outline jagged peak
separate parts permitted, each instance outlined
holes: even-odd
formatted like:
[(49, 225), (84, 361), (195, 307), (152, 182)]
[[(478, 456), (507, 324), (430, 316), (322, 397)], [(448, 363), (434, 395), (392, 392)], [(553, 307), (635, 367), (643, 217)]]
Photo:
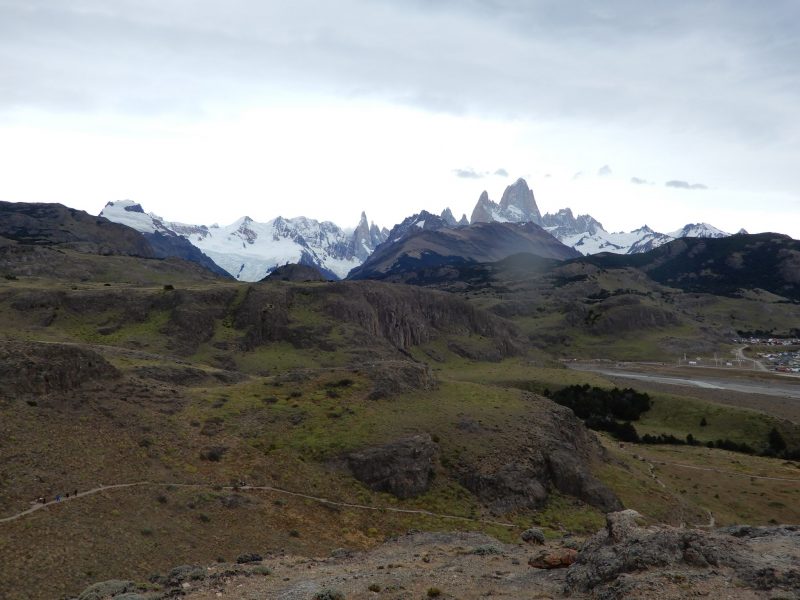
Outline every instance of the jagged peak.
[(442, 212), (440, 216), (445, 222), (448, 226), (453, 227), (457, 226), (457, 222), (450, 208), (446, 207)]

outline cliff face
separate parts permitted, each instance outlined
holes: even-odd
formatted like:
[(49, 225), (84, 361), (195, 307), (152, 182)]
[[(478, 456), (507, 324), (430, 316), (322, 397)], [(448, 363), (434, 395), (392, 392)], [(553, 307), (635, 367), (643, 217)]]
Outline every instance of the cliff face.
[[(441, 336), (482, 336), (487, 339), (487, 347), (500, 357), (518, 353), (521, 341), (520, 335), (512, 324), (475, 307), (460, 298), (444, 293), (418, 288), (392, 285), (376, 282), (338, 282), (322, 286), (299, 288), (288, 286), (254, 286), (249, 289), (236, 313), (235, 326), (244, 331), (245, 346), (251, 348), (270, 341), (287, 341), (301, 347), (321, 343), (335, 322), (347, 324), (359, 330), (366, 347), (381, 343), (403, 351)], [(302, 303), (310, 304), (331, 319), (326, 322), (309, 324), (292, 317), (292, 309)]]

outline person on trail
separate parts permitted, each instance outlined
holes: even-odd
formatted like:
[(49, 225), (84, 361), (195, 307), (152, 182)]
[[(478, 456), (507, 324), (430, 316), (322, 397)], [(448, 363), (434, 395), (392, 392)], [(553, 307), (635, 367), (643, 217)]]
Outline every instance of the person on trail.
[(73, 493), (73, 495), (75, 498), (78, 494), (78, 490), (76, 488)]
[(55, 500), (56, 502), (60, 502), (61, 500), (61, 495), (56, 495)]

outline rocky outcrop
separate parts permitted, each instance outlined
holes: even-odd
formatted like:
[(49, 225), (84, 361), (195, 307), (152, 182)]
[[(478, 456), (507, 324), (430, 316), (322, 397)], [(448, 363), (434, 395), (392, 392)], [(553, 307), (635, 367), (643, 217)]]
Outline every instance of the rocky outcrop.
[(288, 264), (279, 267), (274, 270), (266, 277), (261, 281), (284, 281), (303, 282), (326, 281), (326, 279), (318, 269), (312, 266), (296, 264)]
[(0, 344), (0, 396), (15, 397), (21, 394), (42, 395), (73, 390), (91, 381), (115, 379), (120, 376), (119, 371), (96, 352), (76, 346), (63, 344), (30, 342), (5, 341)]
[(408, 498), (416, 496), (428, 490), (433, 477), (434, 459), (437, 447), (427, 433), (399, 440), (379, 447), (368, 448), (348, 455), (347, 464), (354, 477), (376, 491), (387, 492), (399, 498)]
[(456, 469), (456, 475), (463, 485), (487, 504), (492, 512), (499, 514), (519, 509), (539, 508), (546, 503), (552, 490), (575, 497), (605, 512), (620, 510), (623, 506), (615, 494), (591, 473), (592, 461), (604, 460), (604, 450), (595, 437), (572, 412), (545, 399), (531, 396), (530, 423), (526, 427), (528, 437), (520, 442), (511, 455), (487, 456), (478, 461), (464, 460)]
[(428, 391), (436, 388), (436, 380), (432, 370), (428, 365), (422, 363), (407, 361), (382, 361), (377, 363), (366, 363), (363, 369), (374, 383), (374, 387), (369, 396), (370, 399), (380, 399), (394, 396), (411, 391), (424, 390)]
[(596, 534), (582, 547), (576, 563), (567, 574), (567, 590), (575, 592), (593, 592), (595, 597), (610, 599), (624, 598), (649, 590), (653, 597), (660, 596), (657, 590), (667, 571), (686, 580), (689, 575), (696, 584), (702, 579), (709, 585), (716, 577), (728, 582), (734, 578), (734, 589), (765, 590), (778, 594), (782, 591), (795, 595), (800, 591), (800, 527), (751, 528), (745, 532), (739, 529), (716, 530), (711, 532), (662, 526), (642, 527), (640, 514), (628, 510), (607, 515), (607, 529)]

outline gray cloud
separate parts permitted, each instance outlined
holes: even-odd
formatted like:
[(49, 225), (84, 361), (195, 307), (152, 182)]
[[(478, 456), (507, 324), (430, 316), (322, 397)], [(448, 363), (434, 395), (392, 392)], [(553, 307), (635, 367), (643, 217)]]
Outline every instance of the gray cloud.
[(599, 169), (597, 175), (602, 177), (609, 176), (612, 174), (612, 170), (609, 165), (605, 165)]
[(674, 188), (694, 190), (705, 190), (709, 188), (706, 185), (698, 183), (691, 184), (688, 182), (680, 180), (670, 180), (665, 183), (665, 186)]
[(498, 168), (494, 173), (494, 175), (504, 177), (508, 177), (509, 175), (508, 171), (506, 169), (502, 168)]
[(127, 0), (60, 3), (49, 0), (3, 0), (0, 4), (0, 103), (6, 106), (38, 104), (66, 108), (109, 108), (128, 112), (202, 109), (209, 102), (286, 89), (315, 90), (385, 98), (450, 112), (469, 110), (532, 117), (566, 117), (589, 121), (629, 121), (711, 129), (792, 140), (794, 133), (782, 127), (799, 102), (800, 91), (794, 67), (800, 44), (793, 30), (800, 16), (800, 4), (791, 0), (771, 0), (769, 12), (754, 4), (731, 1), (707, 4), (684, 0), (642, 9), (632, 0), (609, 0), (600, 6), (588, 0), (560, 3), (550, 0), (411, 0), (358, 1), (295, 0), (292, 4), (236, 0), (223, 5), (213, 0), (194, 0), (189, 11), (185, 3)]
[(456, 176), (460, 178), (471, 179), (479, 179), (485, 176), (483, 173), (477, 173), (474, 169), (470, 168), (464, 169), (454, 169), (453, 171)]
[(644, 179), (637, 177), (632, 177), (630, 180), (631, 183), (638, 185), (646, 185), (652, 183)]
[[(581, 131), (623, 132), (652, 148), (673, 133), (724, 144), (743, 164), (756, 148), (770, 167), (769, 178), (800, 190), (800, 176), (792, 167), (800, 157), (800, 79), (798, 75), (800, 1), (770, 0), (768, 10), (758, 3), (732, 1), (651, 3), (645, 11), (636, 0), (575, 1), (539, 0), (296, 0), (290, 3), (249, 0), (174, 2), (135, 0), (56, 2), (52, 0), (0, 0), (0, 113), (14, 108), (142, 114), (201, 115), (218, 107), (253, 106), (287, 92), (307, 98), (333, 96), (407, 104), (433, 111), (572, 123)], [(765, 178), (752, 168), (751, 179)]]

